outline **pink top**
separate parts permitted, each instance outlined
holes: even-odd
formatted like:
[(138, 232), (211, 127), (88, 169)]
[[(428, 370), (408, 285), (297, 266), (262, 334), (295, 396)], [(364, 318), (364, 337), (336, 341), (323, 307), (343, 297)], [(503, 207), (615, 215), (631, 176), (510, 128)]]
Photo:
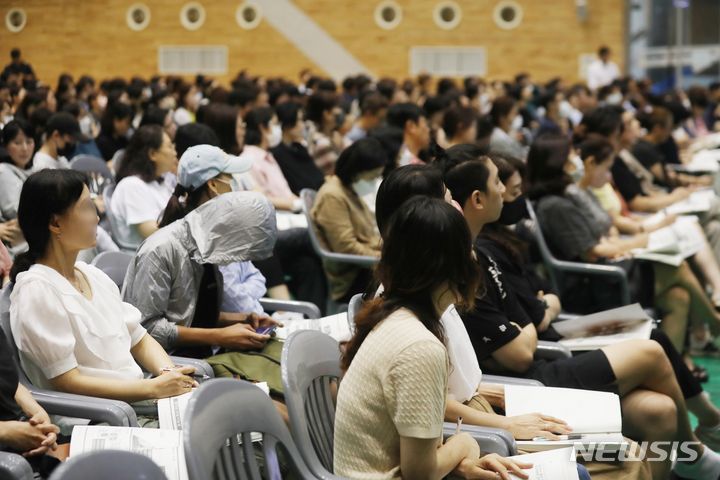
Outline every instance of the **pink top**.
[(244, 158), (249, 157), (253, 160), (251, 174), (257, 185), (266, 196), (287, 199), (295, 198), (278, 164), (271, 153), (257, 146), (248, 145), (244, 147), (243, 151), (240, 156)]

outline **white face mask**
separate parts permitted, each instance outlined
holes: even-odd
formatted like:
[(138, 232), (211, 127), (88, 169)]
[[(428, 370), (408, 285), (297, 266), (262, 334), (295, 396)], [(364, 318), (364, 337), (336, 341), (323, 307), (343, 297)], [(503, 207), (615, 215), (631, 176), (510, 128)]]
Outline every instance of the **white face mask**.
[(364, 179), (360, 179), (352, 183), (352, 187), (359, 197), (364, 197), (368, 195), (372, 195), (376, 193), (377, 185), (377, 179), (372, 179), (368, 180)]
[(575, 169), (570, 175), (572, 179), (575, 183), (579, 182), (583, 178), (585, 171), (584, 163), (579, 155), (575, 154), (570, 159), (571, 163), (574, 165)]
[(277, 146), (282, 140), (282, 130), (280, 125), (271, 125), (269, 134), (268, 141), (270, 148)]
[(511, 126), (511, 130), (516, 131), (518, 131), (522, 129), (523, 123), (523, 119), (521, 115), (517, 115), (513, 120)]
[(618, 92), (614, 92), (606, 97), (606, 103), (610, 105), (619, 105), (622, 103), (623, 97), (622, 93)]

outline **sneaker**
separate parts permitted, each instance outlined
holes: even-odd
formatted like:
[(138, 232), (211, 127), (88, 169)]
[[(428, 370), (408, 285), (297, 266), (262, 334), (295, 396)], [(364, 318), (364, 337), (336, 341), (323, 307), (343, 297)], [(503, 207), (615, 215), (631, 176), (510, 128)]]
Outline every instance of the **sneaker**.
[(714, 427), (698, 426), (695, 430), (695, 434), (700, 441), (707, 447), (711, 449), (717, 453), (720, 448), (720, 424)]

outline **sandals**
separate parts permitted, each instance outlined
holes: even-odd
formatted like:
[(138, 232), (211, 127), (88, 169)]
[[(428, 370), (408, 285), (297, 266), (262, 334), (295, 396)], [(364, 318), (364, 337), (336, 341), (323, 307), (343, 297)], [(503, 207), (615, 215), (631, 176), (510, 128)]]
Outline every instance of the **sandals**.
[(695, 367), (691, 369), (691, 373), (695, 378), (697, 380), (701, 383), (706, 383), (709, 379), (709, 375), (706, 369), (702, 367), (696, 365)]

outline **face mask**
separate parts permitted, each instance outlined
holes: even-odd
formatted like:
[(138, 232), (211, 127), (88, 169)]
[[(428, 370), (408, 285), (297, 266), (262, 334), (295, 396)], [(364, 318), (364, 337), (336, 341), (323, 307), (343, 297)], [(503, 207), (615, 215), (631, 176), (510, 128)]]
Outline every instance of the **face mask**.
[(584, 163), (579, 155), (574, 155), (569, 159), (575, 167), (575, 169), (570, 175), (573, 181), (573, 182), (577, 183), (583, 178), (585, 171)]
[(199, 105), (203, 98), (203, 96), (202, 92), (198, 92), (194, 94), (194, 97), (195, 103)]
[(96, 100), (98, 105), (101, 109), (104, 109), (107, 105), (108, 100), (107, 96), (103, 95), (99, 95)]
[(619, 105), (622, 103), (623, 97), (622, 93), (618, 92), (614, 92), (606, 97), (606, 103), (610, 105)]
[(270, 125), (270, 131), (268, 139), (269, 146), (272, 148), (280, 144), (282, 140), (282, 130), (280, 125)]
[(70, 159), (75, 151), (76, 145), (75, 143), (70, 142), (66, 142), (65, 147), (62, 148), (57, 150), (58, 157), (64, 157), (68, 159)]
[(342, 127), (345, 121), (345, 115), (344, 111), (339, 113), (335, 114), (335, 120), (336, 128), (338, 128)]
[(362, 197), (376, 193), (377, 182), (376, 179), (366, 180), (362, 179), (356, 181), (352, 183), (352, 187), (358, 196)]
[(523, 219), (527, 217), (527, 208), (524, 194), (522, 195), (512, 202), (504, 202), (502, 210), (497, 222), (503, 225), (515, 225)]
[(511, 129), (514, 131), (518, 131), (522, 129), (523, 123), (523, 119), (521, 115), (517, 115), (513, 120), (511, 125)]

